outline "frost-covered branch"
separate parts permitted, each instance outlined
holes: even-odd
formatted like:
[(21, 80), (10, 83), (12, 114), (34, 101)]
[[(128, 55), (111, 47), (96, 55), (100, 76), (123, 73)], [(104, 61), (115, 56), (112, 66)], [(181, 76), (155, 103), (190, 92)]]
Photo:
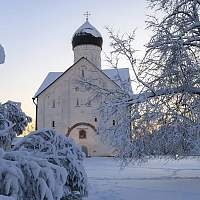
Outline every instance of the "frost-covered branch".
[(147, 85), (140, 77), (138, 72), (137, 74), (136, 65), (136, 59), (134, 55), (136, 51), (133, 47), (133, 45), (135, 38), (135, 30), (130, 34), (121, 35), (117, 34), (115, 34), (113, 30), (107, 27), (108, 34), (111, 41), (110, 45), (113, 50), (112, 51), (110, 57), (107, 56), (107, 59), (106, 59), (109, 64), (116, 69), (118, 68), (119, 55), (120, 56), (121, 56), (128, 60), (136, 78), (139, 83), (140, 83), (147, 88), (149, 88), (153, 93), (154, 91), (152, 87), (151, 89), (149, 85)]

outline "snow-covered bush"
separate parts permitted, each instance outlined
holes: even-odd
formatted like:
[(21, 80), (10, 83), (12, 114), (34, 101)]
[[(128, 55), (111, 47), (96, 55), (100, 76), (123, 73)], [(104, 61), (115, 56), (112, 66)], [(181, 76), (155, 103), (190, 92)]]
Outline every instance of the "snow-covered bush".
[(51, 163), (65, 168), (67, 173), (67, 177), (65, 181), (65, 189), (67, 188), (66, 196), (77, 194), (81, 196), (87, 195), (87, 177), (83, 165), (82, 160), (83, 162), (84, 155), (79, 147), (75, 143), (72, 139), (67, 137), (62, 134), (56, 133), (56, 130), (45, 129), (37, 131), (31, 133), (27, 136), (20, 140), (14, 147), (14, 151), (27, 151), (33, 154), (46, 160)]
[(45, 159), (37, 156), (25, 151), (13, 151), (5, 152), (1, 149), (0, 156), (0, 194), (6, 196), (14, 197), (14, 199), (19, 200), (31, 199), (32, 200), (59, 200), (62, 198), (63, 194), (69, 192), (65, 190), (65, 183), (67, 176), (67, 172), (64, 168), (57, 165), (52, 164)]
[(22, 112), (21, 108), (19, 103), (9, 101), (4, 104), (0, 104), (0, 197), (5, 199), (26, 200), (66, 200), (79, 199), (82, 197), (87, 195), (87, 177), (84, 169), (82, 163), (84, 155), (79, 147), (75, 144), (73, 140), (51, 130), (46, 129), (39, 131), (33, 132), (29, 135), (21, 139), (15, 146), (11, 148), (12, 141), (16, 136), (16, 134), (21, 134), (32, 119)]

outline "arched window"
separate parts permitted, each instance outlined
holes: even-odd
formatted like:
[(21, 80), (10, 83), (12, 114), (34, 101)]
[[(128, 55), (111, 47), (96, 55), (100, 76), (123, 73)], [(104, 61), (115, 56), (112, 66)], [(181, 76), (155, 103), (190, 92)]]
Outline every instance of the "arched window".
[(79, 139), (86, 139), (87, 137), (86, 135), (86, 131), (82, 129), (82, 130), (79, 131)]
[(114, 119), (112, 124), (113, 124), (114, 127), (116, 125), (116, 121)]
[(76, 102), (76, 106), (79, 107), (80, 106), (79, 103), (79, 99), (77, 98)]
[(84, 69), (82, 69), (82, 76), (84, 79), (85, 76)]
[(97, 122), (97, 118), (95, 117), (94, 121)]

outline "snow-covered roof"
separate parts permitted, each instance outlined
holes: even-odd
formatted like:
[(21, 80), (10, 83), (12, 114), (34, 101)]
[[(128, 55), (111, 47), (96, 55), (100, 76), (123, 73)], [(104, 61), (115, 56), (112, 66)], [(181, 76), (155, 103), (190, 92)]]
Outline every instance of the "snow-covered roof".
[(129, 73), (129, 69), (127, 68), (121, 68), (117, 69), (106, 69), (102, 70), (108, 77), (117, 83), (120, 84), (120, 81), (124, 81), (123, 82), (128, 80), (130, 78)]
[[(108, 77), (121, 87), (126, 87), (130, 94), (132, 94), (132, 89), (130, 81), (129, 69), (127, 68), (122, 68), (118, 69), (108, 69), (102, 70)], [(43, 82), (36, 93), (35, 94), (33, 98), (35, 98), (39, 95), (47, 88), (57, 79), (65, 72), (50, 72), (48, 74)]]
[(124, 89), (125, 89), (130, 93), (128, 94), (132, 94), (133, 93), (131, 84), (130, 79), (129, 69), (127, 68), (119, 68), (117, 69), (108, 69), (102, 70), (107, 76), (121, 87)]
[(36, 97), (48, 87), (59, 77), (64, 73), (62, 72), (49, 72), (45, 79), (35, 94), (33, 98), (34, 98)]
[(88, 22), (90, 21), (87, 21), (79, 27), (74, 34), (73, 37), (78, 34), (82, 34), (87, 33), (93, 35), (95, 37), (102, 37), (99, 31), (93, 26)]

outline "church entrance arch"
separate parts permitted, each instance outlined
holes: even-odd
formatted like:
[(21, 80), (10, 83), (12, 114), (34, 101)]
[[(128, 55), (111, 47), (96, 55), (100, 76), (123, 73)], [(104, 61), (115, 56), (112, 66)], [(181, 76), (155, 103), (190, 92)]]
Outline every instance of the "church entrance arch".
[(80, 122), (73, 125), (68, 129), (67, 136), (73, 138), (77, 144), (79, 144), (82, 150), (86, 155), (87, 157), (90, 156), (94, 155), (96, 153), (97, 141), (97, 131), (94, 125), (93, 125), (89, 123), (84, 122)]
[(96, 132), (96, 130), (95, 126), (89, 123), (84, 122), (80, 122), (78, 123), (77, 123), (70, 127), (68, 130), (67, 136), (69, 136), (72, 130), (77, 127), (83, 125), (83, 126), (87, 126), (91, 128)]

